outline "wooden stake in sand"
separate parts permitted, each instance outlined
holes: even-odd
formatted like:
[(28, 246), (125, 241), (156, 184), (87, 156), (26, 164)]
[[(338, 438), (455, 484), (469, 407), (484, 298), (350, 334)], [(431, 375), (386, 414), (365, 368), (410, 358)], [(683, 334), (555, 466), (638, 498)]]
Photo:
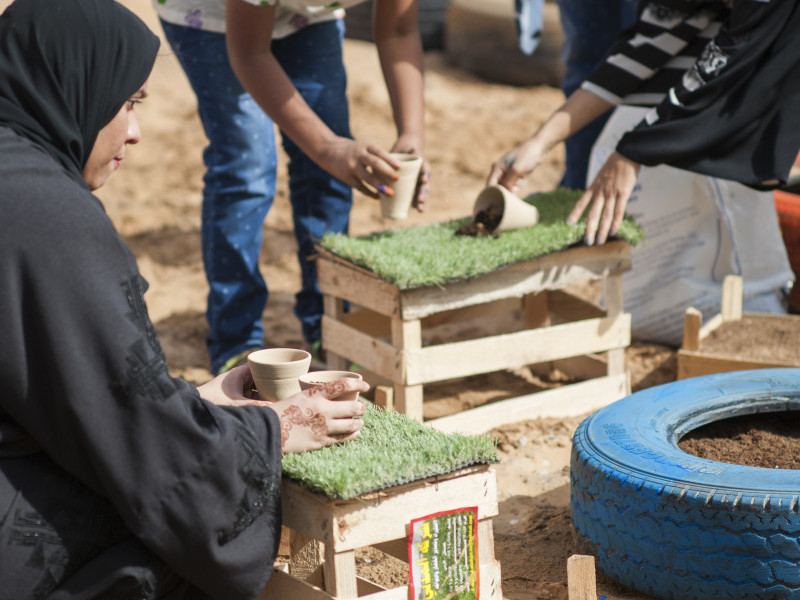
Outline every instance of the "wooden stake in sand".
[(573, 555), (568, 558), (567, 570), (568, 596), (569, 600), (597, 600), (595, 566), (595, 561), (593, 556), (583, 555)]

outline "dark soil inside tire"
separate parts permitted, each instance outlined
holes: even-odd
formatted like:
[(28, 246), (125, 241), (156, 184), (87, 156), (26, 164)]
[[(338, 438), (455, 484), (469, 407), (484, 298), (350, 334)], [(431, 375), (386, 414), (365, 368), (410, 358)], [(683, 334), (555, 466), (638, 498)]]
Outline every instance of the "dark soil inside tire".
[(792, 411), (742, 416), (713, 422), (690, 432), (681, 439), (678, 444), (679, 448), (688, 453), (701, 458), (725, 463), (774, 469), (791, 469), (800, 470), (800, 412)]

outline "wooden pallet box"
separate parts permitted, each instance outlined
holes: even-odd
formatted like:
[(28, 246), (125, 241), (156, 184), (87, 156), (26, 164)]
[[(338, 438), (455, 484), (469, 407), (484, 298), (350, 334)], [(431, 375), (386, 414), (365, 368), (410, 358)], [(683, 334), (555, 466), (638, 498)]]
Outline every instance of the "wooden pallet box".
[[(747, 313), (742, 312), (742, 295), (743, 283), (740, 276), (727, 276), (723, 284), (721, 311), (703, 325), (701, 312), (690, 306), (685, 314), (683, 343), (678, 352), (678, 379), (682, 379), (724, 372), (765, 368), (800, 367), (800, 356), (789, 356), (778, 352), (780, 341), (771, 335), (769, 331), (800, 332), (800, 316)], [(746, 347), (734, 352), (714, 350), (710, 342), (712, 337), (721, 333), (723, 328), (727, 328), (728, 337), (738, 337)], [(765, 349), (769, 352), (754, 352)]]
[(312, 492), (289, 480), (284, 479), (282, 494), (283, 524), (291, 533), (291, 557), (286, 569), (275, 568), (259, 599), (310, 600), (409, 600), (409, 584), (387, 589), (356, 575), (355, 550), (374, 547), (407, 563), (409, 526), (411, 521), (431, 514), (475, 506), (477, 510), (477, 542), (480, 598), (487, 600), (502, 600), (500, 564), (495, 558), (492, 518), (498, 514), (497, 487), (494, 467), (487, 465), (477, 465), (446, 474), (392, 487), (348, 500), (337, 500)]
[[(597, 247), (577, 247), (504, 267), (485, 275), (438, 285), (403, 290), (367, 271), (321, 249), (317, 264), (320, 288), (324, 296), (325, 312), (322, 323), (322, 340), (331, 368), (341, 369), (353, 362), (390, 383), (395, 409), (422, 422), (423, 388), (425, 384), (526, 366), (561, 361), (582, 372), (584, 381), (497, 402), (426, 422), (441, 430), (480, 433), (505, 424), (542, 416), (566, 416), (588, 412), (630, 394), (630, 382), (623, 353), (630, 342), (630, 316), (622, 308), (622, 273), (631, 267), (629, 243), (617, 241)], [(423, 329), (434, 325), (519, 309), (523, 319), (517, 331), (454, 342), (423, 346)], [(602, 280), (604, 291), (604, 309), (565, 293), (569, 285)], [(344, 301), (362, 308), (352, 314), (344, 311)]]

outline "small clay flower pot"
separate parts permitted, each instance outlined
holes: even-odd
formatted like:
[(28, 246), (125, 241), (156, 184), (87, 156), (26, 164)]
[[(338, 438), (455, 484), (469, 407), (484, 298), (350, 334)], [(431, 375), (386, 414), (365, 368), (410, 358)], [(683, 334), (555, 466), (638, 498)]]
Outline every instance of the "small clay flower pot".
[[(344, 371), (331, 370), (327, 371), (315, 371), (299, 376), (300, 389), (305, 390), (344, 379), (353, 378), (363, 380), (362, 375), (356, 372)], [(345, 400), (356, 400), (359, 396), (358, 391), (338, 396), (338, 399)]]
[(290, 348), (270, 348), (256, 351), (248, 355), (247, 359), (252, 376), (260, 397), (264, 400), (279, 401), (301, 391), (298, 380), (299, 376), (307, 373), (311, 362), (311, 354), (303, 350)]
[(383, 218), (394, 219), (405, 219), (413, 202), (420, 169), (422, 165), (422, 158), (413, 154), (391, 153), (391, 157), (401, 164), (398, 173), (399, 179), (392, 185), (393, 195), (380, 194), (381, 214)]
[(473, 207), (473, 216), (483, 211), (491, 215), (500, 215), (498, 224), (494, 232), (501, 232), (536, 225), (539, 221), (539, 213), (536, 207), (528, 203), (501, 185), (492, 185), (483, 189), (478, 196)]

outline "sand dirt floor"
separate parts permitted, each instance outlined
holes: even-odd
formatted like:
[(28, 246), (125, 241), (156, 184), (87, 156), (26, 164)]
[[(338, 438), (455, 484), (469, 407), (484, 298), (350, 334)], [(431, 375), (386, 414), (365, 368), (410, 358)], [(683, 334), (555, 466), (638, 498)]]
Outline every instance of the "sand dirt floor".
[[(204, 343), (206, 286), (201, 260), (199, 236), (204, 137), (190, 88), (174, 57), (165, 44), (150, 82), (150, 97), (137, 109), (143, 134), (143, 143), (130, 149), (122, 168), (99, 193), (114, 223), (134, 251), (150, 287), (146, 299), (173, 373), (199, 384), (210, 377)], [(571, 435), (583, 417), (564, 419), (542, 419), (506, 426), (493, 432), (499, 441), (501, 461), (497, 468), (501, 511), (495, 522), (496, 553), (501, 563), (504, 595), (509, 600), (567, 599), (566, 558), (579, 550), (570, 526), (568, 470)], [(441, 52), (427, 52), (426, 61), (427, 142), (425, 155), (433, 170), (427, 211), (412, 215), (402, 226), (425, 224), (469, 215), (475, 197), (482, 187), (492, 161), (537, 126), (564, 99), (559, 89), (549, 87), (519, 88), (487, 83), (448, 66)], [(264, 315), (269, 346), (299, 346), (302, 342), (299, 324), (292, 314), (293, 298), (299, 279), (283, 161), (276, 200), (265, 224), (261, 267), (270, 288), (270, 299)], [(354, 137), (388, 147), (395, 140), (389, 105), (374, 47), (370, 43), (347, 40), (345, 50)], [(663, 346), (635, 343), (626, 351), (634, 390), (672, 380), (676, 372), (676, 352)], [(435, 392), (440, 402), (467, 407), (510, 384), (530, 391), (532, 384), (530, 373), (511, 373), (452, 384)], [(358, 236), (398, 225), (381, 219), (377, 202), (357, 194), (350, 233)], [(558, 183), (563, 163), (563, 148), (557, 148), (525, 183), (523, 193), (550, 190)], [(358, 568), (375, 579), (391, 580), (397, 570), (381, 557), (360, 555)], [(644, 599), (643, 595), (622, 589), (598, 575), (598, 593), (609, 598)], [(161, 34), (150, 0), (122, 0)]]

